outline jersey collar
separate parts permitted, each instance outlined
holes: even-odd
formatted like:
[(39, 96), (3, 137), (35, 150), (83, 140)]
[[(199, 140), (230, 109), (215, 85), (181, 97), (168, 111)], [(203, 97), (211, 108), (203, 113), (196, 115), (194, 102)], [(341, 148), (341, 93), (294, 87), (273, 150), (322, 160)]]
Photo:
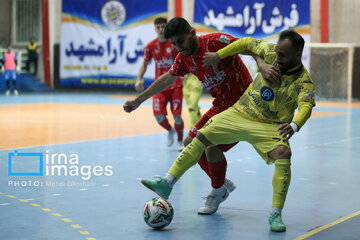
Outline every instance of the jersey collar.
[(303, 66), (301, 62), (299, 65), (289, 70), (285, 73), (283, 74), (286, 75), (293, 75), (299, 72), (303, 69)]

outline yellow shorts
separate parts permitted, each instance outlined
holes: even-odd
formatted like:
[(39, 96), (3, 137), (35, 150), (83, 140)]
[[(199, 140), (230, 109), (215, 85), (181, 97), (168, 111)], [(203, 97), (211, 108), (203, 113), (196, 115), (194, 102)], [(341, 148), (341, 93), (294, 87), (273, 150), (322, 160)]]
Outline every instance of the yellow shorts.
[(199, 130), (209, 141), (216, 145), (221, 144), (228, 144), (241, 141), (246, 141), (253, 145), (253, 146), (260, 155), (266, 162), (268, 164), (272, 164), (273, 160), (268, 157), (268, 153), (280, 145), (288, 147), (290, 149), (289, 141), (281, 136), (277, 130), (278, 124), (271, 124), (248, 120), (242, 116), (240, 112), (233, 107), (230, 108), (214, 116), (206, 123), (204, 127)]
[(203, 86), (202, 84), (195, 75), (191, 74), (189, 74), (187, 79), (184, 84), (183, 89), (183, 95), (185, 99), (188, 108), (190, 108), (194, 110), (194, 111), (198, 111), (200, 108), (198, 104), (200, 98), (203, 90)]

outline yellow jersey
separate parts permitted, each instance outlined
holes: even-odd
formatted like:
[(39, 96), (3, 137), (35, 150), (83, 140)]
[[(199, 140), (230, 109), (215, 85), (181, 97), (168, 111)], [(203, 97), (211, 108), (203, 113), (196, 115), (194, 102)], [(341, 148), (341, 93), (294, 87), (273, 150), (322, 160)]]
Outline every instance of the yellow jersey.
[[(295, 111), (299, 105), (311, 109), (315, 105), (315, 95), (314, 84), (307, 70), (306, 70), (302, 64), (290, 70), (285, 74), (281, 74), (281, 86), (271, 87), (267, 86), (260, 72), (253, 82), (252, 82), (243, 95), (234, 106), (246, 119), (269, 123), (275, 123), (277, 124), (295, 122), (300, 129), (310, 116), (298, 116), (293, 120)], [(218, 51), (218, 55), (222, 58), (247, 50), (263, 58), (267, 63), (277, 67), (275, 45), (258, 39), (248, 37), (240, 39), (227, 47)]]

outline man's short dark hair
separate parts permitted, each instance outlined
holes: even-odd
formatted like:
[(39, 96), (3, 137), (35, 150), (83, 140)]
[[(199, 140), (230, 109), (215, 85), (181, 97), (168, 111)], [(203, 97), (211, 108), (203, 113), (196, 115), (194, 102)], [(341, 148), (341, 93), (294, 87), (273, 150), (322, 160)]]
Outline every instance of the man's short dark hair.
[(165, 38), (168, 39), (174, 36), (182, 34), (191, 33), (189, 32), (193, 29), (192, 28), (188, 22), (183, 18), (177, 17), (175, 17), (170, 20), (166, 26), (164, 32)]
[(162, 17), (159, 17), (154, 20), (154, 25), (166, 23), (164, 24), (167, 24), (167, 19)]
[(296, 50), (297, 51), (302, 51), (304, 47), (305, 42), (302, 36), (293, 30), (289, 29), (290, 30), (285, 30), (281, 32), (279, 37), (279, 41), (281, 41), (285, 39), (289, 39), (292, 43)]

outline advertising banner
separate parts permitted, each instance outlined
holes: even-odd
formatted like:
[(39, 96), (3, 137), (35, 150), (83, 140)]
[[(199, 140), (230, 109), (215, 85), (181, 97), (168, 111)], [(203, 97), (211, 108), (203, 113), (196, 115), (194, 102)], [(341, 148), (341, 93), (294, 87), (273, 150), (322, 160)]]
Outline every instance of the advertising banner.
[[(113, 0), (63, 0), (60, 53), (60, 86), (93, 87), (133, 87), (140, 67), (143, 60), (144, 49), (146, 44), (157, 37), (154, 28), (153, 20), (157, 17), (167, 17), (167, 0), (161, 0), (144, 1), (136, 0), (123, 0), (119, 1)], [(154, 80), (155, 72), (154, 62), (151, 62), (144, 77), (146, 87)]]
[[(196, 0), (195, 5), (194, 22), (198, 33), (224, 32), (239, 38), (246, 37), (252, 37), (262, 39), (271, 42), (276, 43), (278, 37), (278, 33), (286, 29), (292, 28), (303, 36), (306, 42), (310, 42), (310, 0), (228, 0), (224, 2), (213, 0)], [(256, 65), (251, 57), (241, 57), (248, 67), (252, 75), (256, 74)], [(303, 63), (309, 69), (310, 52), (306, 48), (303, 54)]]

